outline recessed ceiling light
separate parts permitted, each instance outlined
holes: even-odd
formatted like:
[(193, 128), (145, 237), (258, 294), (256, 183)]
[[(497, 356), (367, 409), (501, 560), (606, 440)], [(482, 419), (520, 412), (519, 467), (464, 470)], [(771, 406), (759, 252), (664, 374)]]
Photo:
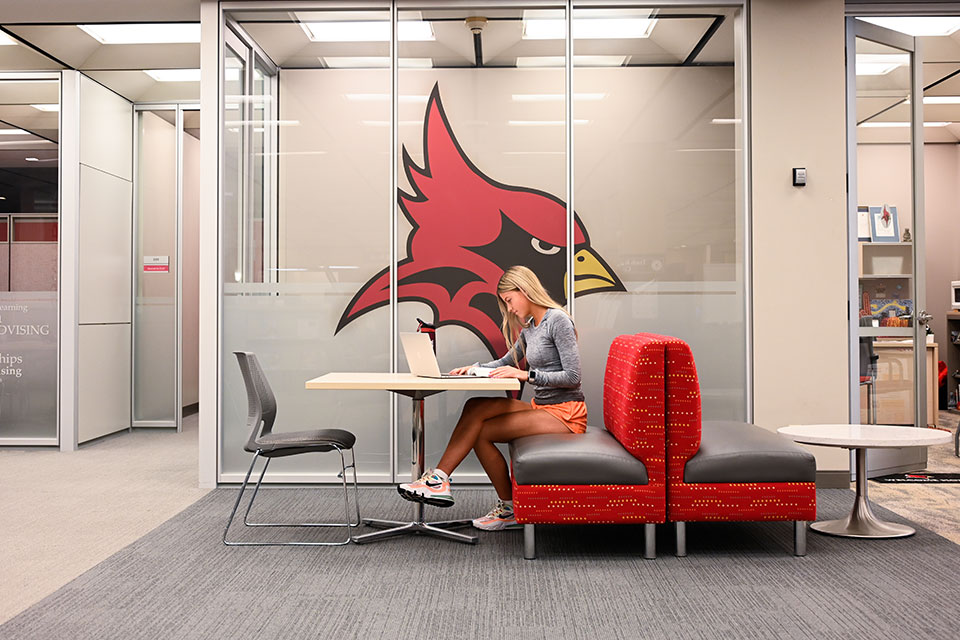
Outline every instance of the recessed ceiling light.
[[(563, 94), (513, 94), (511, 100), (521, 102), (535, 102), (564, 101), (565, 95)], [(607, 93), (574, 93), (573, 100), (590, 101), (602, 100), (606, 97)]]
[(869, 75), (885, 75), (890, 72), (899, 67), (909, 65), (910, 61), (909, 54), (856, 54), (856, 75), (864, 76)]
[(143, 72), (158, 82), (200, 82), (200, 69), (159, 69), (157, 70), (144, 70)]
[[(923, 104), (960, 104), (960, 96), (927, 96), (923, 98)], [(908, 99), (906, 103), (910, 103)]]
[[(562, 120), (510, 120), (507, 125), (516, 126), (561, 126), (566, 124), (566, 121)], [(582, 119), (575, 119), (572, 123), (577, 125), (588, 124), (590, 120)]]
[[(390, 23), (386, 21), (332, 21), (316, 22), (307, 21), (299, 23), (309, 39), (314, 42), (376, 42), (389, 41), (391, 37), (391, 30)], [(431, 23), (420, 20), (400, 20), (397, 24), (397, 38), (401, 41), (434, 41), (435, 37)]]
[(59, 73), (52, 77), (49, 73), (25, 72), (0, 72), (0, 80), (17, 80), (39, 82), (45, 83), (54, 82), (58, 82)]
[[(574, 18), (572, 26), (572, 35), (574, 39), (627, 39), (648, 38), (658, 20), (649, 18)], [(530, 15), (534, 12), (524, 11), (522, 39), (546, 39), (563, 40), (566, 36), (566, 21), (561, 18), (536, 19)]]
[[(864, 122), (857, 126), (868, 128), (907, 128), (912, 125), (908, 122)], [(948, 126), (951, 122), (924, 122), (923, 127), (943, 127)]]
[(948, 36), (960, 29), (960, 17), (894, 17), (860, 18), (860, 20), (913, 36)]
[(41, 111), (48, 112), (55, 112), (59, 111), (59, 103), (50, 103), (48, 104), (31, 104), (30, 106)]
[(0, 46), (7, 46), (20, 44), (4, 32), (0, 32)]
[(76, 25), (102, 44), (157, 44), (200, 43), (200, 23), (141, 23), (139, 24), (98, 24)]
[(39, 159), (35, 157), (25, 157), (25, 160), (31, 162), (39, 162)]
[[(614, 67), (623, 66), (627, 60), (627, 56), (605, 55), (574, 55), (573, 60), (574, 66), (589, 67)], [(516, 67), (561, 67), (565, 65), (565, 60), (564, 56), (524, 56), (516, 58)]]
[(0, 135), (30, 135), (29, 133), (21, 129), (12, 128), (14, 129), (0, 129)]
[[(341, 69), (342, 68), (388, 68), (390, 64), (390, 57), (366, 56), (332, 57), (328, 57), (317, 58), (329, 68)], [(432, 68), (432, 58), (398, 58), (398, 68)]]

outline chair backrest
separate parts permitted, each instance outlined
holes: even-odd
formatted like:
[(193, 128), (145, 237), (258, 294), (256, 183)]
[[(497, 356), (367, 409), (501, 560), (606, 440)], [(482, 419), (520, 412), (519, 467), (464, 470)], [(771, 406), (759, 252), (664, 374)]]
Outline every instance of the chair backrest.
[(277, 405), (275, 397), (255, 354), (251, 352), (235, 351), (238, 362), (244, 382), (248, 401), (248, 409), (247, 426), (250, 430), (250, 435), (244, 449), (250, 452), (255, 452), (258, 448), (256, 441), (258, 437), (271, 433), (277, 412)]
[(670, 338), (666, 348), (666, 373), (665, 377), (666, 397), (666, 438), (667, 476), (671, 485), (683, 482), (685, 463), (699, 451), (701, 440), (701, 395), (696, 367), (692, 352), (688, 344), (678, 338)]
[(606, 364), (603, 398), (603, 415), (605, 428), (635, 457), (641, 460), (646, 467), (650, 484), (661, 485), (665, 483), (665, 421), (664, 372), (665, 343), (656, 336), (641, 334), (618, 336), (611, 345)]
[(878, 356), (875, 355), (873, 341), (873, 337), (861, 337), (859, 340), (859, 375), (862, 377), (868, 377), (875, 378), (877, 373), (877, 366)]

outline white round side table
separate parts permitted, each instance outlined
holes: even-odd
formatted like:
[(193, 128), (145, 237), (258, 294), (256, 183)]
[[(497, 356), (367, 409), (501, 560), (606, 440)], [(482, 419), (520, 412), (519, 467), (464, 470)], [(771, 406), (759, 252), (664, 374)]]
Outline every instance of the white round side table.
[(824, 534), (847, 537), (870, 538), (893, 538), (913, 535), (916, 531), (911, 527), (878, 519), (874, 514), (868, 499), (865, 450), (869, 448), (897, 448), (915, 446), (927, 446), (951, 442), (950, 433), (936, 429), (880, 425), (824, 424), (810, 425), (792, 425), (780, 428), (778, 432), (797, 442), (812, 445), (841, 447), (855, 450), (856, 470), (856, 496), (850, 515), (843, 519), (816, 522), (810, 525), (811, 529)]

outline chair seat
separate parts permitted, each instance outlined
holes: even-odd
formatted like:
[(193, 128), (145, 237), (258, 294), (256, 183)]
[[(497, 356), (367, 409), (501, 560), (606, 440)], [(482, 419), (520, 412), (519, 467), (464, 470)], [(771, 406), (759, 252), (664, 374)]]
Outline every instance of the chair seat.
[(571, 485), (648, 485), (647, 471), (643, 462), (631, 455), (605, 428), (588, 426), (585, 434), (546, 434), (522, 437), (510, 443), (510, 453), (515, 481), (519, 485), (548, 484)]
[(728, 421), (703, 421), (702, 426), (700, 449), (686, 464), (684, 471), (684, 483), (750, 483), (773, 482), (814, 482), (816, 478), (816, 462), (812, 454), (778, 434), (748, 423)]
[(266, 457), (279, 457), (301, 453), (330, 451), (338, 447), (342, 449), (350, 449), (354, 446), (356, 439), (355, 435), (349, 431), (338, 429), (320, 429), (289, 432), (276, 432), (267, 434), (257, 438), (255, 442), (262, 455)]

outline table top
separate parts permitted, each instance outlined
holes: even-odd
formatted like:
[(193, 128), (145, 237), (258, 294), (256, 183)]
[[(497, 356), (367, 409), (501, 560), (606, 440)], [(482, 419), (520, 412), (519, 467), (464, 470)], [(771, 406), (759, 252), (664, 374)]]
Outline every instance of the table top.
[(885, 425), (825, 424), (812, 424), (810, 425), (792, 425), (779, 428), (778, 432), (797, 442), (806, 444), (855, 448), (859, 447), (872, 448), (892, 448), (914, 446), (927, 446), (951, 442), (951, 433), (940, 429)]
[(458, 390), (473, 391), (520, 390), (519, 380), (512, 378), (488, 378), (469, 376), (442, 379), (419, 377), (409, 373), (345, 372), (332, 372), (305, 382), (306, 389), (311, 390), (329, 389), (346, 390), (434, 391)]

